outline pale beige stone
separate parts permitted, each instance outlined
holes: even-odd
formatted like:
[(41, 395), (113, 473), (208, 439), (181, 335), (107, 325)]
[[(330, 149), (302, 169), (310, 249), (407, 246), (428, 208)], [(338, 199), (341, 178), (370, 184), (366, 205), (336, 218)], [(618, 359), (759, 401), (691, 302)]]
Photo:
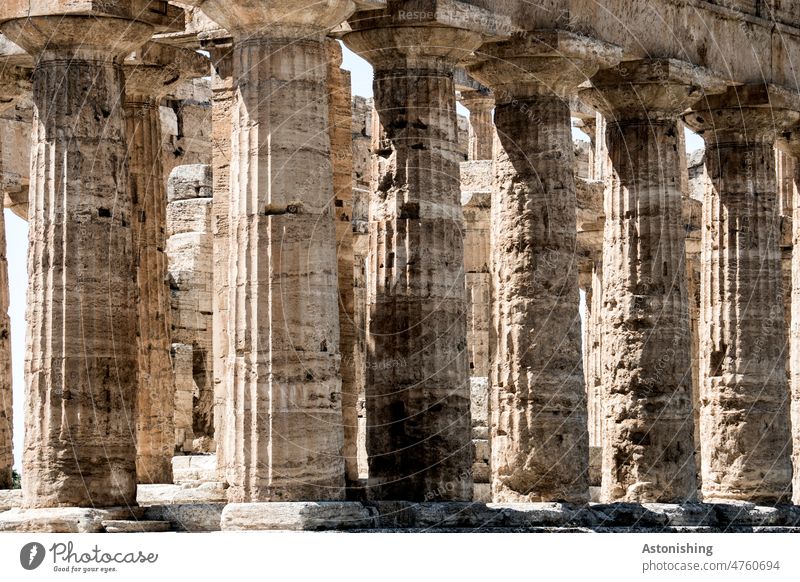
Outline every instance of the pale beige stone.
[(0, 533), (100, 533), (104, 532), (103, 522), (115, 520), (129, 520), (137, 516), (137, 512), (128, 508), (113, 508), (103, 509), (65, 507), (37, 508), (26, 509), (14, 508), (0, 514)]
[(796, 96), (762, 85), (735, 88), (722, 95), (709, 98), (685, 119), (706, 139), (706, 162), (712, 187), (704, 202), (703, 256), (701, 330), (701, 395), (702, 491), (704, 500), (736, 500), (771, 503), (790, 500), (792, 476), (789, 417), (789, 391), (784, 362), (785, 331), (779, 241), (779, 215), (774, 148), (776, 136), (799, 118)]
[(473, 90), (469, 91), (460, 91), (458, 100), (470, 111), (469, 124), (469, 146), (468, 157), (469, 161), (491, 160), (493, 156), (494, 128), (492, 117), (492, 111), (494, 107), (494, 99), (488, 91)]
[(132, 225), (133, 207), (130, 191), (125, 124), (122, 108), (123, 87), (122, 56), (144, 42), (154, 30), (149, 24), (118, 19), (67, 17), (60, 19), (24, 19), (2, 22), (2, 31), (39, 58), (34, 73), (33, 98), (35, 103), (31, 186), (28, 307), (28, 332), (25, 448), (23, 462), (25, 505), (31, 507), (126, 505), (135, 502), (135, 424), (133, 415), (138, 384), (137, 323)]
[(231, 501), (341, 499), (344, 494), (344, 470), (337, 290), (336, 243), (333, 206), (333, 174), (330, 161), (329, 113), (326, 87), (327, 67), (323, 36), (351, 13), (354, 7), (349, 1), (328, 2), (298, 11), (294, 2), (275, 2), (265, 11), (249, 2), (210, 0), (195, 3), (234, 37), (233, 76), (236, 95), (232, 109), (230, 193), (230, 272), (227, 333), (230, 337), (226, 366), (226, 409), (223, 462)]
[(208, 67), (206, 59), (197, 53), (150, 42), (126, 58), (125, 114), (127, 126), (134, 224), (133, 237), (137, 283), (139, 370), (139, 386), (137, 398), (137, 479), (139, 483), (172, 483), (171, 462), (174, 449), (174, 384), (170, 356), (171, 334), (171, 315), (166, 248), (166, 188), (162, 154), (162, 133), (160, 103), (165, 95), (176, 90), (184, 79), (203, 75)]
[(709, 74), (678, 61), (648, 60), (623, 64), (593, 77), (594, 89), (582, 95), (598, 107), (607, 119), (607, 147), (611, 159), (612, 185), (607, 199), (603, 270), (603, 409), (604, 421), (602, 501), (608, 502), (683, 502), (695, 498), (697, 489), (694, 456), (691, 369), (691, 341), (686, 276), (680, 148), (683, 144), (678, 115), (703, 96), (706, 87), (720, 89)]
[(793, 156), (791, 189), (793, 196), (791, 207), (793, 217), (792, 252), (792, 276), (790, 289), (791, 295), (790, 319), (791, 323), (789, 330), (790, 353), (791, 424), (793, 445), (792, 452), (793, 476), (792, 484), (794, 505), (800, 505), (800, 205), (796, 195), (800, 187), (800, 133), (795, 128), (788, 136), (785, 146)]
[(341, 398), (344, 446), (343, 451), (347, 486), (352, 487), (359, 481), (358, 454), (358, 388), (356, 382), (356, 352), (357, 330), (355, 320), (353, 226), (353, 120), (350, 72), (342, 69), (342, 50), (338, 41), (328, 39), (325, 44), (328, 66), (329, 131), (331, 143), (331, 156), (333, 177), (334, 215), (336, 235), (338, 279), (339, 333), (339, 348), (342, 355), (340, 369), (341, 383)]
[(227, 37), (209, 47), (212, 63), (212, 143), (213, 210), (213, 310), (212, 323), (214, 332), (212, 338), (215, 412), (215, 432), (217, 443), (217, 471), (219, 480), (224, 480), (225, 457), (231, 451), (233, 432), (227, 429), (226, 422), (230, 414), (226, 399), (228, 392), (225, 383), (228, 372), (227, 367), (231, 350), (229, 329), (230, 261), (230, 161), (232, 110), (234, 99), (232, 45)]
[(213, 334), (213, 289), (212, 181), (210, 165), (177, 166), (170, 175), (167, 190), (167, 238), (166, 251), (171, 292), (172, 345), (174, 382), (174, 447), (181, 452), (213, 452), (216, 446), (208, 441), (215, 439), (215, 395), (212, 352)]

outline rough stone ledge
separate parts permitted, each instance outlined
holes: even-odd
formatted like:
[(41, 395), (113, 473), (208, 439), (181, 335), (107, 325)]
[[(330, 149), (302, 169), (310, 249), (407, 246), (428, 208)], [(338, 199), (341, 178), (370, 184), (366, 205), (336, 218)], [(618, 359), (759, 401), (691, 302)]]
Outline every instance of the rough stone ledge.
[(190, 504), (164, 505), (155, 505), (145, 508), (144, 518), (148, 520), (170, 522), (172, 531), (196, 533), (220, 531), (221, 518), (226, 503), (211, 503), (203, 504), (194, 503)]
[(227, 501), (226, 489), (224, 483), (214, 482), (205, 482), (198, 484), (168, 485), (137, 485), (137, 501), (140, 506), (163, 505), (177, 505), (196, 504), (223, 503)]
[[(0, 532), (97, 533), (105, 531), (104, 523), (116, 531), (131, 531), (153, 527), (164, 531), (168, 522), (170, 531), (195, 532), (264, 530), (281, 531), (415, 532), (556, 533), (719, 533), (800, 533), (800, 506), (763, 507), (745, 503), (629, 504), (591, 504), (587, 506), (572, 506), (558, 503), (492, 504), (461, 502), (414, 503), (410, 502), (266, 502), (233, 504), (216, 503), (161, 504), (143, 508), (87, 509), (79, 508), (34, 509), (26, 510), (15, 508), (0, 514)], [(138, 526), (130, 521), (142, 521)]]
[(103, 509), (65, 507), (63, 508), (12, 509), (0, 514), (0, 532), (73, 533), (101, 533), (105, 531), (103, 522), (126, 520), (139, 520), (142, 516), (142, 510), (138, 508), (128, 508), (124, 507)]
[(22, 489), (5, 489), (0, 491), (0, 512), (4, 512), (10, 509), (21, 507), (22, 503)]
[(690, 503), (684, 504), (592, 504), (588, 506), (572, 506), (558, 503), (492, 504), (462, 502), (422, 503), (400, 502), (368, 502), (366, 503), (269, 503), (228, 505), (223, 512), (222, 530), (290, 530), (378, 532), (382, 531), (495, 532), (766, 532), (774, 531), (789, 532), (800, 530), (800, 506), (760, 507), (751, 504)]

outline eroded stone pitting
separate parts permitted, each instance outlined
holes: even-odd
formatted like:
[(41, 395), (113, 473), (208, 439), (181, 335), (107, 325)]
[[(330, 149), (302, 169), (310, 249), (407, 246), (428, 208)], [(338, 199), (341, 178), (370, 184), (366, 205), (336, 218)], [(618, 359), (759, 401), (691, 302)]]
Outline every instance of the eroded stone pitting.
[[(0, 177), (4, 206), (31, 223), (24, 491), (0, 493), (0, 529), (56, 531), (211, 531), (237, 529), (387, 531), (796, 531), (800, 457), (795, 222), (800, 100), (790, 74), (795, 35), (775, 37), (762, 9), (787, 28), (798, 28), (797, 14), (777, 7), (675, 6), (660, 0), (608, 0), (600, 13), (593, 2), (570, 2), (561, 13), (521, 2), (430, 2), (435, 11), (410, 11), (415, 2), (327, 2), (297, 10), (296, 2), (193, 1), (135, 13), (116, 0), (77, 9), (71, 0), (0, 4)], [(12, 444), (6, 253), (0, 220), (0, 488), (11, 486)], [(335, 36), (375, 66), (375, 101), (354, 97)], [(685, 156), (684, 120), (706, 140), (705, 156)], [(709, 47), (682, 11), (692, 9), (719, 42)], [(671, 45), (647, 16), (668, 9)], [(573, 143), (574, 119), (591, 141)], [(585, 313), (579, 328), (579, 288), (585, 292)], [(470, 111), (470, 120), (456, 115), (456, 98)]]

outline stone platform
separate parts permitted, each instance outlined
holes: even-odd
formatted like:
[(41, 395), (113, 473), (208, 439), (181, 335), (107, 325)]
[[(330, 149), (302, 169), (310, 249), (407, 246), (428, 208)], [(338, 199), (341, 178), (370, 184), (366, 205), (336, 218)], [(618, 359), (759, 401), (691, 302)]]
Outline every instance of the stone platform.
[(758, 533), (800, 533), (800, 506), (763, 507), (745, 503), (683, 504), (594, 504), (579, 506), (551, 503), (513, 504), (489, 504), (461, 502), (423, 503), (395, 502), (275, 502), (271, 503), (185, 503), (152, 505), (148, 507), (103, 509), (65, 508), (25, 510), (16, 508), (0, 513), (0, 532), (84, 533), (153, 531), (201, 532), (220, 531), (298, 531), (378, 533), (385, 532), (531, 533)]
[(385, 532), (605, 532), (702, 532), (711, 533), (734, 532), (800, 532), (800, 506), (762, 507), (751, 504), (706, 504), (698, 503), (678, 505), (666, 504), (593, 504), (586, 506), (541, 503), (523, 504), (489, 504), (464, 502), (428, 503), (393, 502), (333, 503), (274, 503), (228, 504), (222, 512), (221, 529), (225, 531), (258, 530)]

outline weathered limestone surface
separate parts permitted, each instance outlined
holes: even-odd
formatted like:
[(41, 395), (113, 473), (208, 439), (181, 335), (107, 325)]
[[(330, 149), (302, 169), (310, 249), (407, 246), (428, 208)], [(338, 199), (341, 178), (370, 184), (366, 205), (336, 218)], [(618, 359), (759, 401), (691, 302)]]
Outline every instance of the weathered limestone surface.
[(353, 149), (353, 221), (354, 283), (354, 316), (356, 331), (356, 341), (354, 353), (355, 365), (355, 382), (358, 401), (358, 427), (357, 454), (359, 478), (366, 481), (368, 473), (368, 462), (366, 448), (366, 404), (365, 397), (366, 375), (367, 303), (367, 271), (370, 242), (369, 229), (369, 215), (370, 189), (373, 182), (373, 164), (371, 155), (374, 133), (379, 133), (379, 124), (372, 99), (354, 96), (353, 103), (352, 145)]
[(333, 178), (334, 216), (336, 232), (338, 276), (339, 348), (342, 355), (340, 369), (342, 418), (344, 434), (344, 454), (345, 474), (348, 487), (352, 487), (359, 480), (358, 457), (358, 389), (356, 383), (355, 353), (357, 332), (355, 320), (354, 289), (354, 240), (352, 220), (353, 216), (353, 120), (350, 72), (342, 69), (342, 49), (338, 41), (327, 39), (325, 45), (328, 67), (329, 131), (331, 143), (331, 154)]
[(230, 230), (230, 295), (228, 307), (229, 343), (224, 454), (220, 460), (225, 466), (230, 501), (341, 499), (344, 494), (344, 472), (337, 290), (336, 250), (326, 77), (328, 72), (323, 36), (352, 12), (353, 4), (345, 0), (298, 8), (296, 1), (271, 2), (267, 10), (250, 2), (209, 0), (193, 2), (234, 37), (233, 73), (236, 95), (232, 108)]
[(491, 284), (490, 265), (491, 199), (493, 180), (492, 160), (462, 162), (461, 167), (461, 198), (465, 221), (464, 253), (465, 257), (465, 280), (467, 295), (467, 344), (470, 374), (473, 464), (474, 500), (479, 501), (491, 501), (490, 447), (489, 438), (489, 381), (491, 344)]
[[(33, 110), (29, 80), (30, 70), (23, 70), (27, 79), (27, 85), (24, 91), (9, 102), (0, 105), (0, 166), (0, 201), (17, 216), (27, 220), (28, 210), (28, 193), (30, 169), (30, 140)], [(0, 83), (5, 86), (6, 98), (12, 91), (11, 83)], [(7, 65), (3, 75), (10, 77), (11, 66)]]
[[(13, 426), (11, 348), (11, 331), (9, 313), (9, 285), (6, 252), (5, 220), (2, 202), (0, 205), (0, 490), (12, 488), (13, 447)], [(10, 108), (21, 94), (29, 89), (29, 74), (23, 70), (14, 67), (7, 70), (0, 70), (0, 112)], [(4, 144), (0, 140), (0, 203), (6, 188), (6, 175), (4, 169)]]
[(372, 526), (375, 511), (358, 503), (345, 502), (301, 503), (277, 503), (235, 503), (227, 505), (223, 511), (221, 519), (221, 531), (266, 530), (297, 531), (364, 529)]
[(792, 487), (794, 505), (800, 505), (800, 205), (796, 192), (800, 190), (800, 132), (797, 128), (792, 130), (786, 142), (787, 149), (794, 157), (792, 181), (795, 189), (795, 198), (792, 210), (793, 214), (791, 299), (790, 354), (791, 420), (793, 446), (792, 453), (793, 475)]
[[(29, 507), (134, 505), (135, 501), (135, 420), (133, 415), (138, 384), (137, 321), (133, 240), (133, 207), (129, 182), (126, 127), (122, 108), (123, 86), (122, 57), (144, 42), (154, 30), (150, 24), (119, 19), (67, 17), (8, 20), (0, 24), (7, 37), (38, 57), (33, 84), (34, 116), (30, 212), (27, 376), (25, 445), (23, 462), (25, 506)], [(10, 15), (0, 10), (0, 20)]]
[(166, 189), (162, 158), (162, 131), (160, 111), (160, 100), (186, 77), (203, 75), (207, 67), (206, 60), (197, 53), (150, 42), (126, 58), (126, 82), (125, 113), (127, 128), (134, 224), (133, 237), (137, 283), (139, 370), (139, 386), (137, 398), (137, 479), (139, 483), (172, 483), (171, 463), (174, 450), (174, 406), (175, 390), (170, 355), (171, 333), (171, 315), (166, 248)]
[[(161, 102), (160, 113), (162, 128), (162, 163), (164, 170), (164, 182), (175, 167), (182, 165), (212, 164), (214, 141), (212, 122), (212, 81), (207, 78), (194, 78), (190, 80), (176, 81), (172, 84), (168, 96)], [(194, 63), (184, 74), (183, 79), (194, 76), (196, 72), (191, 70), (200, 63)], [(208, 76), (208, 60), (197, 54), (197, 58), (205, 61), (204, 77)]]
[(111, 520), (132, 520), (138, 517), (137, 509), (121, 508), (98, 509), (94, 508), (60, 507), (54, 508), (31, 508), (27, 509), (15, 508), (0, 514), (0, 533), (14, 532), (19, 533), (100, 533), (104, 532), (103, 522)]
[(173, 357), (174, 389), (174, 432), (172, 443), (177, 450), (185, 452), (213, 452), (215, 448), (213, 364), (212, 359), (213, 326), (212, 321), (213, 248), (212, 231), (212, 189), (211, 168), (205, 165), (177, 166), (170, 175), (167, 190), (167, 255), (172, 304), (172, 324), (171, 337)]
[(472, 499), (470, 419), (470, 395), (466, 348), (466, 314), (463, 242), (463, 216), (460, 202), (454, 76), (455, 62), (480, 44), (480, 34), (465, 30), (400, 26), (381, 28), (385, 21), (355, 18), (351, 24), (364, 28), (346, 35), (344, 43), (375, 65), (375, 105), (381, 124), (381, 135), (374, 137), (375, 184), (370, 205), (370, 249), (366, 389), (369, 496), (378, 499)]
[(703, 96), (703, 87), (711, 83), (697, 70), (677, 61), (657, 60), (626, 63), (613, 70), (601, 72), (591, 80), (595, 88), (585, 94), (607, 117), (607, 144), (612, 166), (612, 184), (606, 204), (606, 221), (603, 266), (603, 391), (604, 423), (602, 500), (606, 502), (677, 502), (691, 500), (696, 494), (693, 434), (690, 322), (687, 293), (680, 151), (682, 129), (677, 116)]
[(776, 134), (798, 120), (796, 97), (764, 85), (733, 88), (721, 96), (711, 98), (685, 120), (706, 139), (706, 162), (712, 187), (704, 203), (704, 211), (701, 334), (701, 404), (702, 490), (704, 500), (727, 499), (772, 503), (790, 500), (792, 475), (789, 418), (789, 392), (784, 363), (784, 322), (779, 241), (779, 215), (774, 148)]
[(491, 160), (494, 140), (494, 127), (492, 117), (492, 110), (494, 106), (494, 99), (488, 91), (474, 90), (470, 91), (460, 91), (459, 101), (470, 111), (469, 124), (469, 148), (468, 155), (470, 161)]
[(224, 480), (225, 458), (229, 453), (233, 434), (226, 425), (229, 411), (226, 405), (227, 389), (225, 383), (228, 374), (227, 367), (231, 351), (229, 330), (230, 264), (230, 160), (232, 111), (234, 100), (232, 46), (226, 41), (208, 47), (212, 62), (212, 165), (213, 187), (213, 312), (212, 323), (214, 331), (212, 340), (215, 412), (215, 431), (217, 443), (217, 468), (219, 480)]
[(588, 442), (586, 400), (583, 376), (579, 311), (574, 154), (568, 96), (603, 64), (611, 64), (618, 58), (612, 48), (575, 35), (557, 32), (543, 35), (528, 34), (483, 50), (489, 58), (469, 70), (478, 80), (492, 89), (496, 99), (495, 190), (492, 202), (492, 266), (495, 339), (493, 363), (491, 412), (492, 490), (494, 501), (588, 501)]

